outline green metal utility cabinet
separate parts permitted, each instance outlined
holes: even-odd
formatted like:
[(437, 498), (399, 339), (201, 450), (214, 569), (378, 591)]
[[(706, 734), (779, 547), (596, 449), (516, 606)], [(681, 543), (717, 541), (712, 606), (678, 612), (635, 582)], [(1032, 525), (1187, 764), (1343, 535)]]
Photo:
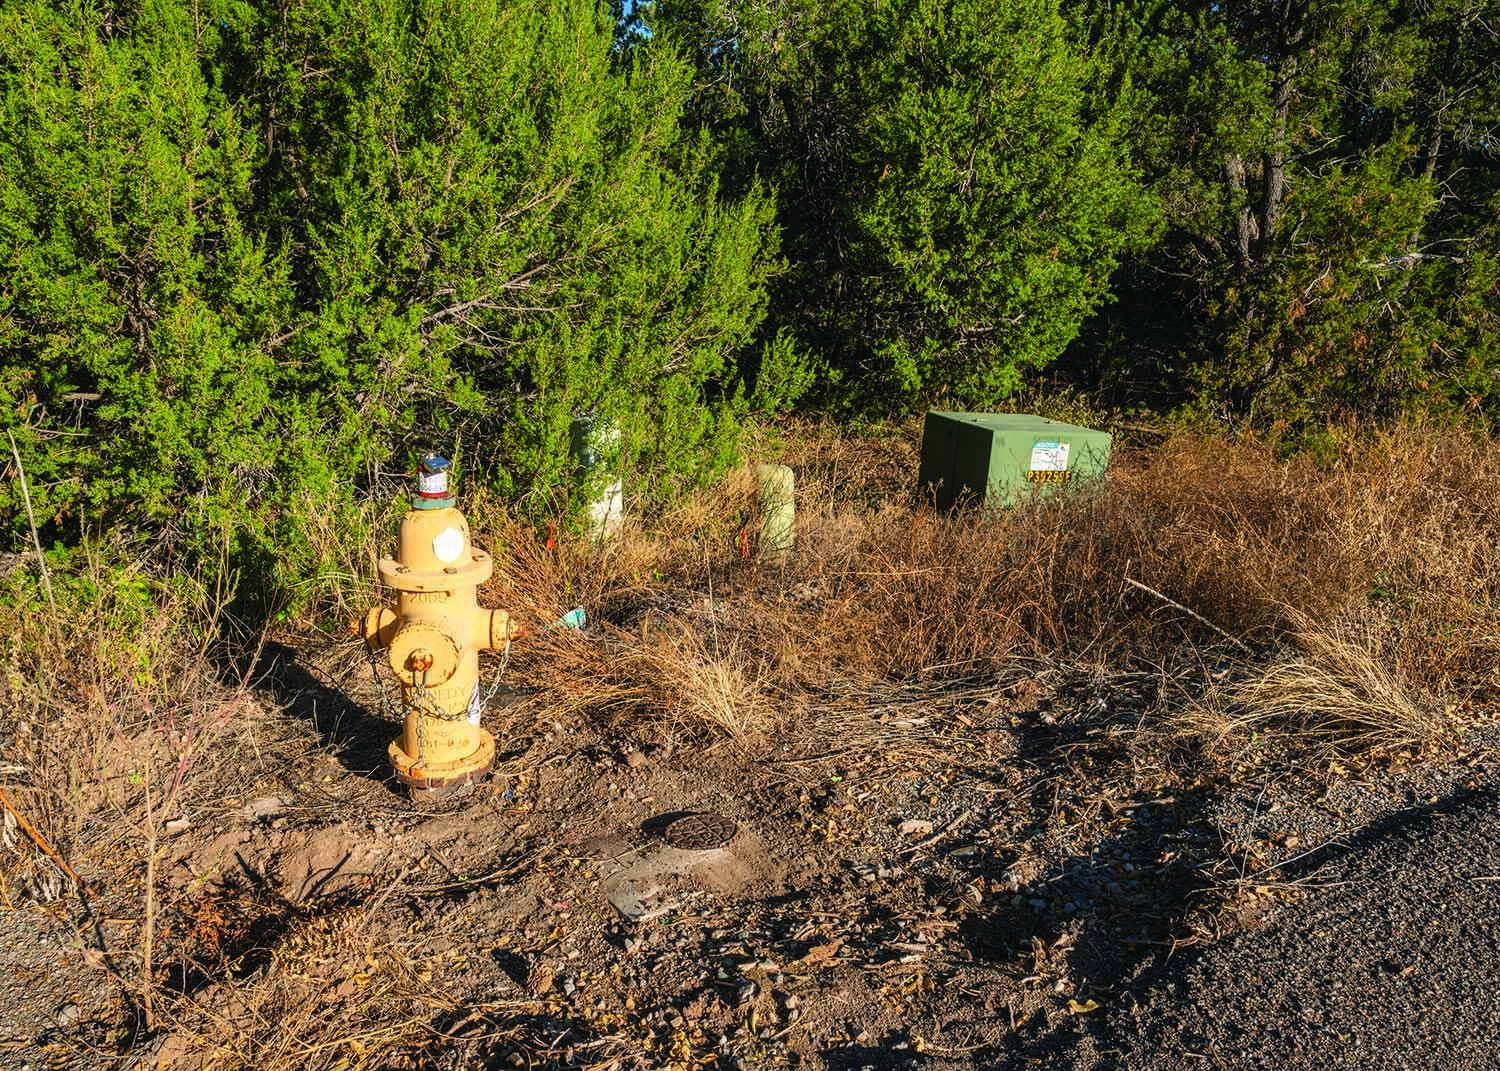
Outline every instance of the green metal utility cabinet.
[(1103, 477), (1107, 469), (1112, 438), (1106, 433), (1032, 415), (933, 411), (926, 413), (918, 481), (926, 494), (934, 494), (938, 509), (982, 502), (986, 508), (1013, 505), (1034, 493)]

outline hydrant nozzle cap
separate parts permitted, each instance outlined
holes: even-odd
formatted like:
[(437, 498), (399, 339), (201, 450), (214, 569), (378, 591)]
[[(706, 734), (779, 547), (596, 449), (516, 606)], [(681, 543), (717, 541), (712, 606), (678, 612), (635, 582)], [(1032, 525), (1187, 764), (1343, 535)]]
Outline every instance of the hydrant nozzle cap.
[(451, 463), (440, 455), (429, 453), (421, 458), (418, 465), (417, 492), (412, 498), (412, 508), (423, 509), (447, 508), (454, 506), (454, 499), (451, 493), (449, 480)]

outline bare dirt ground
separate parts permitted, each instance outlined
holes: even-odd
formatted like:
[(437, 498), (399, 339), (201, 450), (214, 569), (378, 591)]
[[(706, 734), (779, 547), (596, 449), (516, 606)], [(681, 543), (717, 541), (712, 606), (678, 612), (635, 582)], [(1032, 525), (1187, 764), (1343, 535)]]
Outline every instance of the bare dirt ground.
[[(65, 624), (36, 613), (17, 617), (0, 698), (0, 1067), (359, 1071), (406, 1068), (1062, 1068), (1494, 1068), (1500, 953), (1500, 626), (1500, 449), (1396, 432), (1333, 466), (1248, 443), (1186, 439), (1114, 458), (1106, 486), (991, 517), (937, 515), (906, 491), (918, 444), (910, 429), (874, 444), (827, 434), (789, 443), (799, 487), (796, 555), (758, 563), (754, 475), (602, 546), (525, 527), (479, 497), (467, 512), (500, 566), (481, 598), (532, 621), (484, 718), (501, 751), (494, 775), (468, 796), (416, 807), (390, 775), (385, 748), (398, 731), (359, 643), (337, 638), (373, 591), (325, 591), (307, 631), (278, 635), (251, 657), (216, 653), (217, 619), (168, 568), (142, 620), (98, 596)], [(377, 547), (349, 547), (338, 575), (355, 579)], [(547, 627), (581, 603), (592, 621), (581, 634)]]
[[(799, 1067), (894, 1068), (1201, 1066), (1191, 1033), (1153, 1031), (1141, 1008), (1185, 1006), (1165, 990), (1205, 947), (1268, 931), (1327, 893), (1308, 860), (1379, 822), (1495, 786), (1500, 765), (1493, 731), (1453, 733), (1428, 751), (1355, 764), (1334, 759), (1291, 772), (1270, 753), (1206, 773), (1140, 738), (1174, 684), (1170, 672), (1107, 672), (1091, 665), (1043, 666), (919, 687), (834, 684), (800, 712), (801, 732), (694, 746), (664, 727), (613, 735), (579, 714), (553, 718), (545, 694), (503, 696), (485, 715), (503, 751), (496, 775), (468, 797), (417, 808), (388, 774), (383, 751), (395, 728), (380, 715), (368, 665), (352, 645), (287, 637), (265, 650), (254, 700), (221, 737), (218, 776), (199, 780), (166, 828), (152, 1028), (145, 1023), (138, 964), (143, 894), (137, 844), (100, 838), (74, 864), (93, 892), (82, 900), (40, 855), (7, 882), (0, 1057), (5, 1067)], [(728, 843), (669, 844), (670, 822), (694, 814), (733, 820)], [(1236, 1066), (1233, 1045), (1220, 1042), (1218, 1066)], [(1389, 1066), (1485, 1066), (1413, 1061)]]

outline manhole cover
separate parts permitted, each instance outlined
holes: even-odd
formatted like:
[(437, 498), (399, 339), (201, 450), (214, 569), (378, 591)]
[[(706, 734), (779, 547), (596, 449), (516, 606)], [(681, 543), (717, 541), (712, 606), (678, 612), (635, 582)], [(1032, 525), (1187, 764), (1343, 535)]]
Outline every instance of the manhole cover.
[(667, 826), (662, 835), (667, 844), (678, 849), (698, 851), (722, 848), (731, 842), (738, 833), (738, 825), (732, 818), (712, 812), (705, 812), (683, 816), (673, 821)]

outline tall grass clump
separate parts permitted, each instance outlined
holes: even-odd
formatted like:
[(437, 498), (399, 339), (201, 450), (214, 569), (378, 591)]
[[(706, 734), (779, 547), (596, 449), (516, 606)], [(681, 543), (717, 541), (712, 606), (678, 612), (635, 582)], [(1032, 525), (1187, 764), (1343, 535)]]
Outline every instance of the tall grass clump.
[(1294, 626), (1287, 651), (1245, 677), (1213, 688), (1189, 708), (1188, 723), (1220, 741), (1252, 738), (1259, 733), (1277, 733), (1314, 746), (1327, 746), (1341, 751), (1392, 750), (1420, 746), (1439, 734), (1448, 724), (1438, 703), (1417, 691), (1401, 670), (1382, 658), (1378, 637), (1345, 621), (1326, 626), (1291, 608), (1287, 614)]
[(875, 510), (816, 501), (805, 503), (799, 572), (828, 591), (828, 612), (817, 624), (819, 643), (835, 657), (878, 674), (912, 677), (984, 671), (1015, 657), (1162, 658), (1178, 647), (1218, 645), (1223, 639), (1192, 613), (1253, 648), (1270, 650), (1307, 620), (1334, 621), (1350, 613), (1374, 611), (1394, 631), (1393, 656), (1425, 687), (1442, 688), (1487, 675), (1500, 570), (1496, 485), (1500, 451), (1483, 440), (1411, 428), (1349, 435), (1335, 458), (1281, 457), (1269, 443), (1178, 436), (1152, 448), (1121, 447), (1104, 484), (997, 512), (944, 515), (897, 496)]

